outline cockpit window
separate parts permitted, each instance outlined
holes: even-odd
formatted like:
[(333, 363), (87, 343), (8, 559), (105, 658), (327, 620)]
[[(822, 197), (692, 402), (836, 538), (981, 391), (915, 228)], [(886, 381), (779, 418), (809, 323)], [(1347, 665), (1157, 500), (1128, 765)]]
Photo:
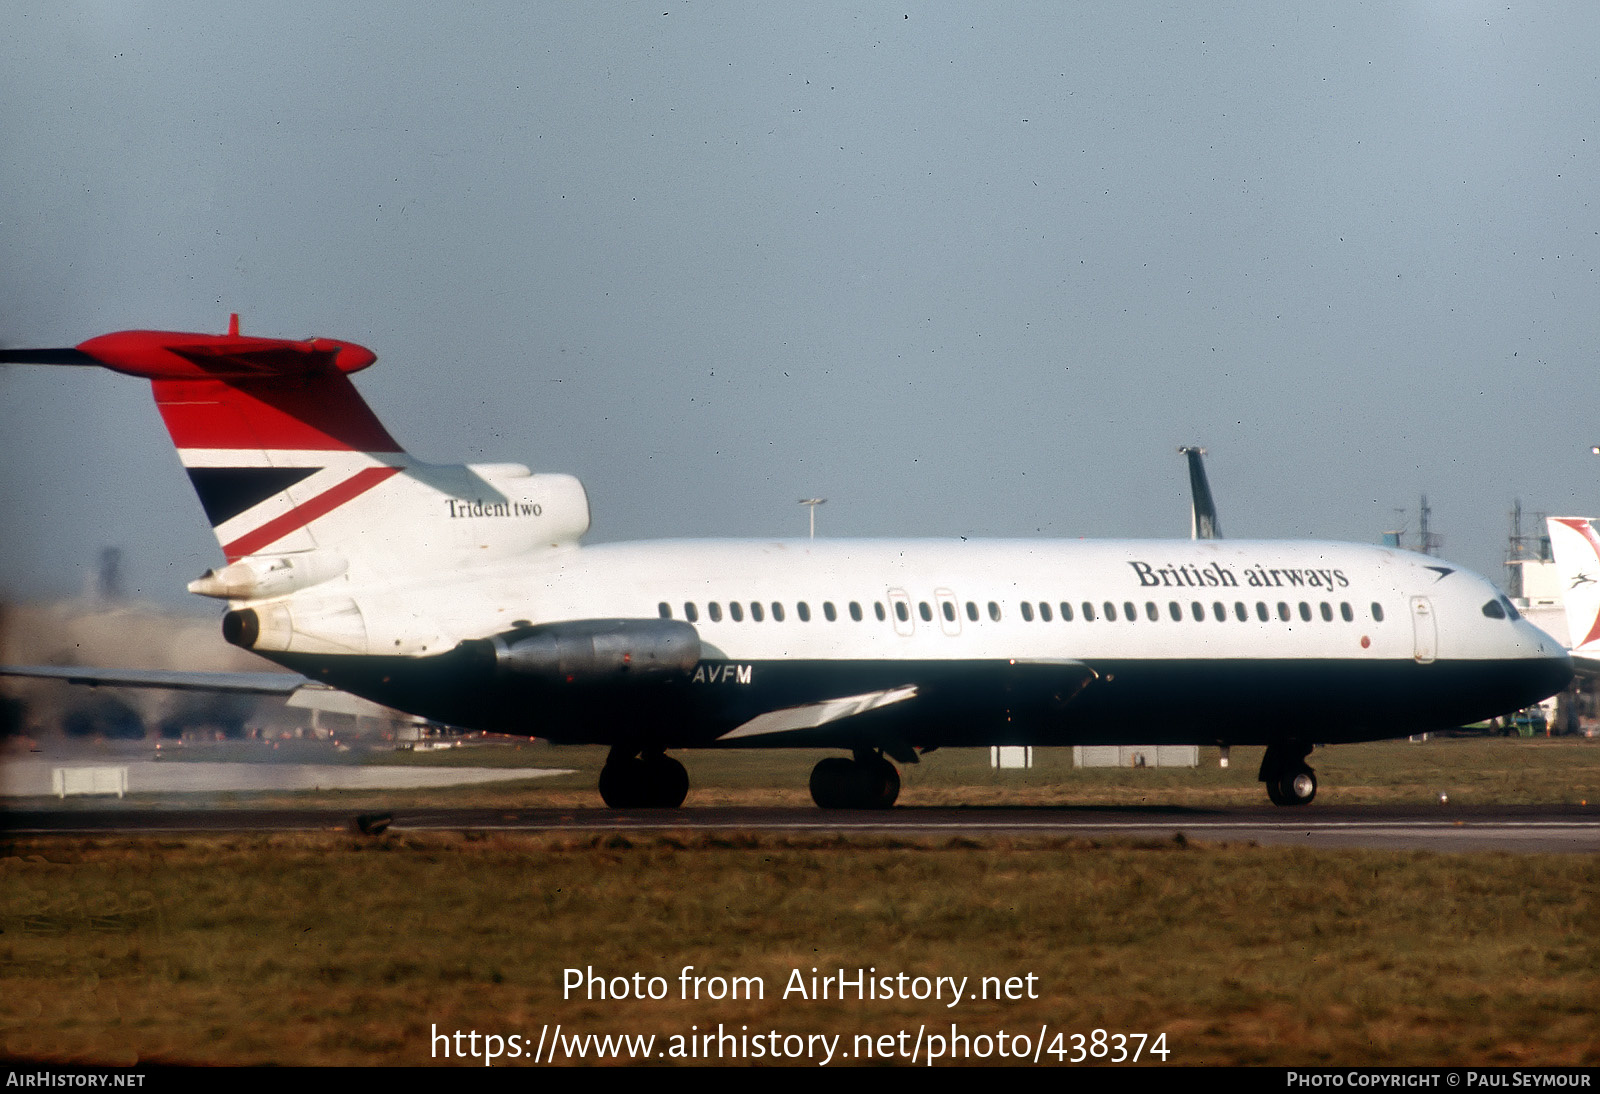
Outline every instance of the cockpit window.
[(1491, 600), (1483, 605), (1482, 612), (1485, 616), (1494, 619), (1506, 619), (1507, 617), (1505, 609), (1499, 600)]
[(1521, 618), (1520, 614), (1510, 599), (1502, 595), (1500, 601), (1506, 610), (1509, 619), (1514, 620)]

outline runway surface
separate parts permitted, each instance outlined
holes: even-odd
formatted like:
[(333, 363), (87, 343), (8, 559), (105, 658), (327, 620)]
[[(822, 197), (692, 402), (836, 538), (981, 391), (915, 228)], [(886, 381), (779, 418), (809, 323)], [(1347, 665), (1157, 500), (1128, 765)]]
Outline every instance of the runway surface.
[(0, 764), (0, 797), (41, 797), (55, 794), (55, 773), (122, 772), (125, 793), (173, 794), (321, 790), (387, 790), (440, 787), (514, 781), (571, 773), (567, 769), (392, 766), (377, 765), (164, 761), (137, 759), (100, 764), (69, 763), (28, 758)]
[[(1400, 850), (1600, 853), (1600, 806), (1392, 807), (1311, 807), (1302, 809), (1248, 808), (898, 808), (880, 812), (774, 808), (714, 807), (667, 810), (548, 809), (421, 809), (395, 813), (388, 829), (391, 833), (456, 831), (701, 833), (751, 831), (772, 834), (894, 836), (933, 840), (969, 837), (1051, 837), (1129, 840), (1187, 840), (1206, 844), (1348, 847)], [(107, 808), (62, 810), (35, 809), (0, 813), (0, 830), (15, 835), (144, 834), (190, 832), (351, 831), (355, 817), (348, 812), (242, 809), (219, 810)]]

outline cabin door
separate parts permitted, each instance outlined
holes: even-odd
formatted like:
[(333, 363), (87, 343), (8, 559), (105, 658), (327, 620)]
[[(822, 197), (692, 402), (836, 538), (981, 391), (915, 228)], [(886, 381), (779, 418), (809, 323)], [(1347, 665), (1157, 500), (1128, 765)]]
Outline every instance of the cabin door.
[(1426, 597), (1412, 597), (1410, 603), (1414, 634), (1414, 658), (1419, 663), (1431, 663), (1437, 658), (1437, 626), (1430, 600)]

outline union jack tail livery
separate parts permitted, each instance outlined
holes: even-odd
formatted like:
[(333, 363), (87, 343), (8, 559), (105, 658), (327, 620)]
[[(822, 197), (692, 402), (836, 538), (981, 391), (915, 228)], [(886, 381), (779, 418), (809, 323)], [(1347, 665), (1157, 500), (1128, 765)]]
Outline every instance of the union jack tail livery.
[(375, 416), (348, 376), (375, 363), (375, 353), (351, 342), (318, 337), (302, 341), (244, 336), (234, 314), (226, 335), (130, 330), (96, 337), (72, 349), (4, 351), (0, 361), (94, 365), (150, 380), (156, 404), (227, 562), (190, 583), (190, 592), (236, 602), (269, 600), (321, 586), (326, 611), (307, 604), (297, 608), (299, 638), (256, 634), (254, 646), (367, 652), (370, 626), (340, 589), (389, 586), (537, 550), (575, 544), (590, 523), (582, 484), (568, 475), (535, 475), (519, 464), (427, 465), (410, 458)]

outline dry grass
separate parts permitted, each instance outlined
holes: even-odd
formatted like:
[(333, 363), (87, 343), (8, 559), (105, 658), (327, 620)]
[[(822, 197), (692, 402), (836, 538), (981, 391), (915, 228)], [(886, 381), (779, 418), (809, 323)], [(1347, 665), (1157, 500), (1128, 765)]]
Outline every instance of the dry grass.
[[(1593, 937), (1600, 864), (1580, 856), (1445, 855), (995, 839), (947, 842), (772, 837), (465, 835), (358, 838), (331, 835), (10, 841), (0, 871), (0, 1056), (115, 1062), (411, 1064), (429, 1062), (431, 1027), (535, 1036), (547, 1020), (572, 1032), (673, 1034), (724, 1023), (757, 1031), (883, 1033), (957, 1021), (967, 1031), (1166, 1031), (1173, 1063), (1595, 1064), (1600, 957)], [(1039, 999), (1003, 1003), (805, 1002), (780, 996), (792, 968), (967, 976), (1038, 976)], [(562, 969), (591, 966), (610, 975), (663, 975), (673, 984), (685, 964), (710, 974), (762, 976), (765, 1001), (689, 1003), (562, 1000)]]

